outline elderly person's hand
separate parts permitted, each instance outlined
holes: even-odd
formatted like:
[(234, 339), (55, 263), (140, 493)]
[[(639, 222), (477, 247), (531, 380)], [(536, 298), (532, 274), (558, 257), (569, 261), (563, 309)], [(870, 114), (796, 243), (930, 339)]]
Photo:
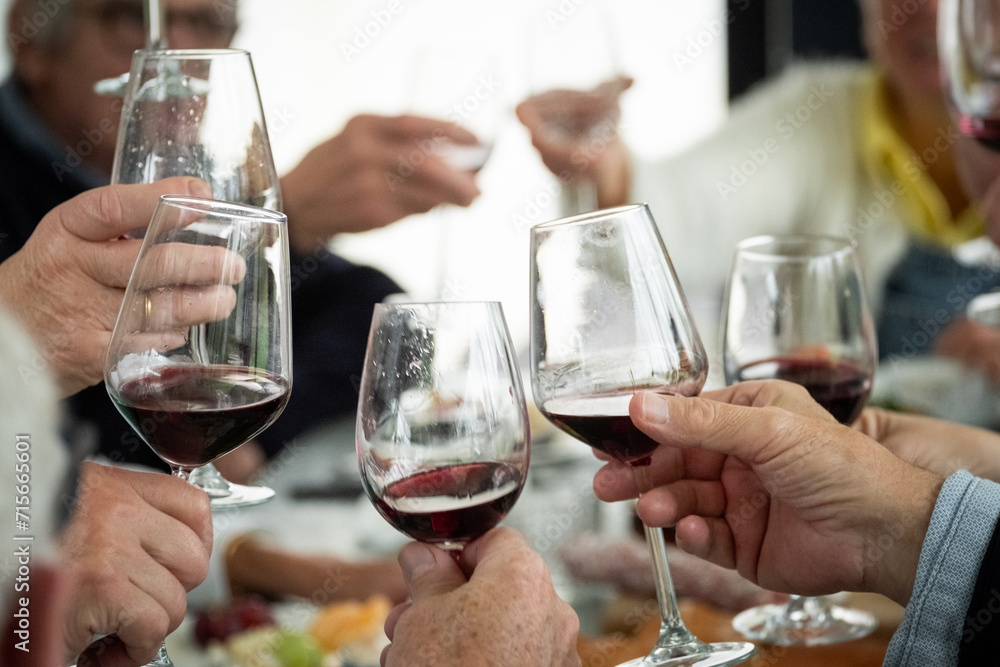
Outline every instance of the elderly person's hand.
[(602, 83), (587, 91), (565, 90), (552, 90), (530, 97), (519, 104), (516, 110), (518, 118), (530, 132), (532, 141), (546, 167), (564, 181), (591, 181), (597, 189), (598, 206), (603, 207), (624, 204), (629, 196), (629, 157), (617, 131), (620, 112), (619, 102), (621, 94), (632, 86), (633, 80), (626, 77), (619, 77)]
[[(163, 639), (182, 622), (186, 609), (186, 594), (207, 576), (213, 533), (210, 505), (206, 493), (185, 481), (168, 475), (130, 471), (87, 462), (82, 467), (75, 509), (60, 546), (61, 558), (75, 579), (64, 632), (67, 649), (74, 654), (87, 649), (77, 664), (81, 666), (143, 665), (154, 658)], [(116, 634), (117, 638), (106, 638), (87, 648), (95, 636)]]
[(141, 241), (121, 239), (129, 230), (147, 226), (161, 195), (171, 193), (203, 196), (210, 193), (204, 182), (190, 178), (172, 178), (148, 185), (110, 186), (88, 191), (57, 207), (44, 217), (23, 247), (0, 265), (0, 300), (19, 320), (31, 336), (42, 358), (25, 362), (22, 372), (41, 372), (46, 365), (56, 379), (63, 395), (71, 395), (102, 380), (107, 347), (139, 249)]
[(382, 654), (382, 667), (462, 667), (468, 665), (489, 665), (493, 667), (523, 667), (527, 665), (544, 665), (554, 667), (576, 667), (581, 663), (575, 648), (579, 621), (569, 606), (556, 595), (547, 568), (539, 555), (534, 553), (519, 533), (498, 527), (466, 547), (461, 557), (461, 569), (448, 554), (435, 547), (419, 543), (408, 544), (398, 557), (411, 595), (411, 602), (395, 607), (386, 622), (386, 632), (392, 643)]
[(340, 134), (312, 149), (293, 170), (281, 179), (285, 211), (289, 219), (290, 241), (293, 249), (305, 254), (313, 252), (317, 243), (322, 243), (337, 233), (360, 232), (382, 227), (412, 214), (425, 212), (441, 204), (469, 205), (479, 194), (474, 172), (451, 167), (441, 157), (449, 144), (470, 145), (477, 143), (476, 137), (456, 124), (446, 121), (408, 115), (391, 117), (372, 115), (360, 115), (351, 119)]
[[(726, 567), (735, 567), (744, 577), (770, 590), (813, 596), (844, 590), (880, 592), (905, 605), (911, 594), (921, 548), (943, 477), (907, 464), (870, 438), (837, 422), (798, 385), (773, 381), (747, 382), (692, 398), (640, 393), (633, 398), (629, 412), (636, 426), (663, 445), (654, 452), (651, 474), (655, 486), (638, 500), (638, 514), (650, 526), (675, 526), (678, 547)], [(631, 470), (624, 463), (610, 462), (595, 475), (594, 489), (603, 501), (620, 500), (638, 495)], [(867, 546), (889, 530), (893, 536), (891, 548), (877, 560), (868, 557)]]

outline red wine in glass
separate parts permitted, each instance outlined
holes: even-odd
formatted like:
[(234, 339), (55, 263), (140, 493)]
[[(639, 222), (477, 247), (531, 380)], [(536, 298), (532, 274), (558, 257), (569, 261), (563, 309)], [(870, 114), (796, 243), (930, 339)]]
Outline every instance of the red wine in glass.
[(203, 465), (242, 445), (269, 426), (281, 412), (288, 398), (288, 383), (284, 378), (260, 369), (219, 365), (177, 365), (157, 368), (146, 374), (123, 382), (116, 392), (112, 392), (112, 399), (125, 418), (159, 456), (172, 465), (190, 469)]
[(821, 405), (842, 424), (851, 424), (860, 414), (868, 399), (871, 389), (872, 381), (871, 372), (848, 362), (835, 362), (827, 359), (779, 357), (747, 364), (739, 369), (737, 380), (780, 379), (798, 384), (806, 388), (814, 400)]
[(616, 459), (634, 466), (649, 465), (653, 451), (658, 447), (658, 443), (637, 428), (628, 415), (628, 407), (632, 393), (607, 396), (589, 396), (561, 397), (548, 400), (539, 408), (543, 415), (558, 428), (593, 448), (600, 450)]
[(466, 543), (476, 539), (497, 525), (507, 515), (517, 499), (523, 486), (521, 470), (511, 464), (500, 462), (473, 462), (423, 471), (391, 483), (379, 492), (372, 487), (367, 477), (363, 477), (366, 491), (376, 508), (385, 519), (400, 531), (419, 541), (435, 544), (446, 543)]

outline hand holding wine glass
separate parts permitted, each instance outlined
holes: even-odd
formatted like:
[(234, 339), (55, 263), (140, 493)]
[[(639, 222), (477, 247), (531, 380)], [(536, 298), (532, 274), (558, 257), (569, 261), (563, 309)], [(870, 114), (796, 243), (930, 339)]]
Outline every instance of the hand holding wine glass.
[[(111, 183), (149, 183), (173, 176), (195, 176), (207, 183), (214, 198), (278, 210), (282, 209), (280, 186), (269, 143), (264, 116), (249, 52), (230, 49), (200, 50), (139, 50), (134, 53), (116, 146)], [(195, 470), (196, 482), (210, 493), (214, 507), (236, 507), (268, 501), (275, 493), (267, 487), (229, 484), (210, 463)], [(129, 236), (142, 238), (143, 230), (133, 230)]]
[[(833, 237), (794, 235), (750, 238), (738, 244), (726, 297), (724, 340), (725, 375), (729, 384), (746, 380), (779, 379), (801, 384), (838, 421), (849, 426), (858, 417), (868, 398), (877, 361), (875, 331), (860, 274), (856, 253), (849, 241)], [(747, 637), (784, 645), (813, 645), (845, 641), (868, 635), (875, 627), (875, 618), (866, 612), (840, 607), (821, 599), (794, 596), (787, 605), (767, 605), (746, 610), (734, 619), (733, 625)]]
[(410, 537), (452, 551), (457, 559), (464, 545), (496, 526), (512, 508), (526, 479), (529, 457), (528, 423), (524, 395), (502, 309), (498, 303), (376, 304), (361, 384), (356, 431), (356, 442), (362, 481), (372, 503), (388, 522)]
[[(535, 226), (531, 232), (531, 360), (533, 394), (541, 412), (558, 427), (588, 445), (630, 465), (640, 494), (652, 489), (648, 466), (658, 443), (636, 428), (629, 416), (629, 404), (635, 393), (644, 390), (691, 396), (699, 393), (707, 377), (707, 358), (676, 277), (647, 206), (633, 205), (567, 218)], [(662, 625), (659, 640), (648, 657), (627, 663), (631, 667), (719, 666), (742, 663), (755, 652), (752, 643), (707, 644), (696, 639), (682, 623), (665, 558), (666, 548), (662, 530), (643, 526), (652, 552)]]
[[(112, 401), (138, 434), (171, 469), (174, 475), (188, 480), (191, 472), (247, 442), (273, 423), (284, 409), (291, 386), (291, 365), (287, 223), (284, 215), (270, 210), (207, 199), (170, 195), (162, 197), (146, 232), (111, 339), (105, 367), (105, 383)], [(156, 665), (171, 665), (165, 649), (161, 649)]]

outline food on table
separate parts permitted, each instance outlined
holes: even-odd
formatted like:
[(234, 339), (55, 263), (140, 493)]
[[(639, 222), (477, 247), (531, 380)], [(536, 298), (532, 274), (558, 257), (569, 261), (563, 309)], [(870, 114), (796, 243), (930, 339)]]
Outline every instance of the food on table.
[(203, 609), (197, 615), (194, 631), (196, 642), (203, 648), (208, 646), (212, 641), (225, 642), (232, 636), (253, 628), (274, 626), (276, 623), (270, 607), (262, 598), (250, 596), (234, 600), (227, 605)]
[(326, 652), (340, 652), (344, 657), (363, 664), (378, 664), (381, 651), (387, 642), (384, 633), (384, 622), (392, 606), (389, 600), (382, 596), (373, 596), (365, 602), (352, 601), (333, 603), (322, 608), (318, 611), (310, 628), (310, 633)]

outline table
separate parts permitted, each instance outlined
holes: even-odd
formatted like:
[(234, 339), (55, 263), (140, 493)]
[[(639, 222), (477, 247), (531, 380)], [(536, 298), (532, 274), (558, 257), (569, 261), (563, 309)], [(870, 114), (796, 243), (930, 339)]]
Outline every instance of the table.
[[(889, 641), (902, 617), (902, 608), (889, 600), (875, 595), (850, 595), (845, 603), (871, 611), (881, 622), (873, 635), (854, 641), (826, 646), (806, 647), (791, 647), (758, 645), (758, 652), (751, 661), (744, 663), (750, 667), (879, 667), (883, 662)], [(645, 655), (656, 641), (659, 630), (659, 619), (654, 616), (648, 618), (635, 632), (615, 631), (598, 638), (583, 636), (577, 644), (584, 667), (611, 667), (627, 660)], [(682, 616), (689, 630), (703, 641), (745, 641), (731, 626), (734, 613), (720, 610), (709, 605), (694, 601), (682, 601), (680, 605)], [(622, 597), (615, 601), (610, 613), (619, 618), (628, 618), (630, 612), (637, 605), (648, 607), (643, 599)]]

